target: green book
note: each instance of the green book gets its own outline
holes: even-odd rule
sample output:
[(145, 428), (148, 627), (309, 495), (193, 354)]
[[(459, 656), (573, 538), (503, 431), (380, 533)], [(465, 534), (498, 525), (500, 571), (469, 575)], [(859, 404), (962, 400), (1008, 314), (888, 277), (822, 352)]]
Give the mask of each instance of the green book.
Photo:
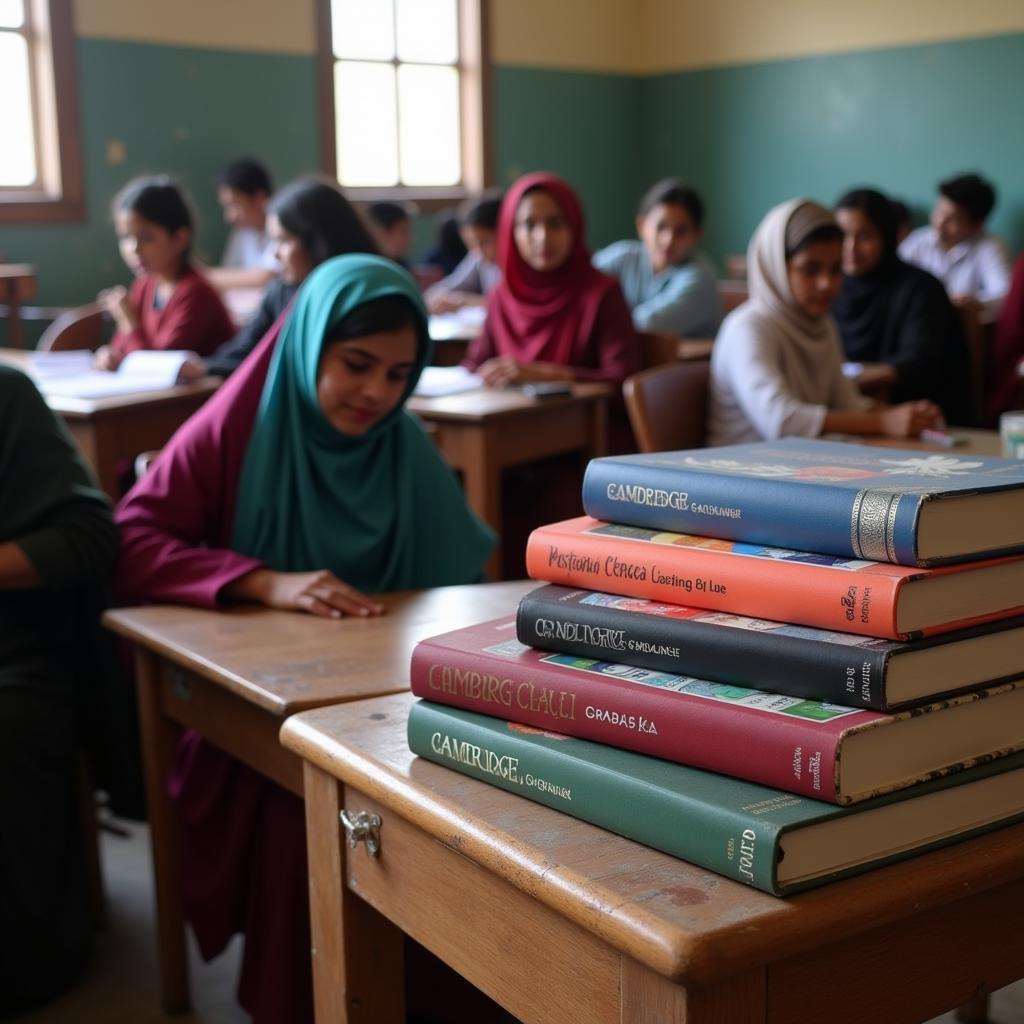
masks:
[(1024, 753), (1013, 754), (885, 796), (843, 807), (634, 753), (420, 700), (411, 710), (408, 726), (409, 747), (415, 754), (772, 894), (785, 895), (910, 856), (1024, 818)]

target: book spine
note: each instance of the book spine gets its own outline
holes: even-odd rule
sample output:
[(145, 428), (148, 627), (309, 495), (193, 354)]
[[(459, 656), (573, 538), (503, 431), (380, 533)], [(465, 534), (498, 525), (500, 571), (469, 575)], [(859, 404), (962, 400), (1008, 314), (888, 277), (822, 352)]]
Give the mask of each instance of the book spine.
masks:
[(695, 795), (679, 791), (669, 793), (620, 772), (611, 772), (567, 754), (531, 743), (528, 737), (511, 732), (505, 723), (468, 716), (451, 717), (445, 709), (420, 701), (411, 708), (408, 726), (408, 739), (411, 752), (436, 763), (767, 892), (777, 894), (775, 871), (779, 830), (754, 815), (701, 802)]
[(612, 458), (592, 460), (586, 472), (582, 492), (584, 510), (594, 518), (648, 528), (909, 565), (917, 565), (916, 530), (920, 500), (918, 495), (902, 495), (874, 488), (859, 492), (803, 481), (799, 485), (781, 480), (640, 464)]
[(885, 676), (888, 660), (886, 652), (763, 631), (728, 627), (580, 602), (545, 598), (536, 591), (521, 598), (517, 613), (517, 637), (526, 646), (600, 660), (613, 659), (629, 665), (860, 708), (888, 711)]
[(526, 564), (529, 577), (551, 583), (709, 609), (838, 631), (891, 639), (907, 639), (895, 630), (899, 578), (870, 576), (843, 569), (734, 555), (706, 548), (694, 551), (683, 546), (640, 542), (604, 535), (563, 532), (551, 527), (540, 527), (531, 534), (527, 543)]
[(426, 641), (417, 645), (412, 659), (410, 681), (413, 694), (428, 700), (727, 775), (831, 803), (841, 803), (835, 781), (842, 725), (809, 721), (792, 714), (777, 714), (629, 680), (628, 670), (606, 674), (578, 671), (559, 664), (516, 660), (479, 651), (453, 649)]

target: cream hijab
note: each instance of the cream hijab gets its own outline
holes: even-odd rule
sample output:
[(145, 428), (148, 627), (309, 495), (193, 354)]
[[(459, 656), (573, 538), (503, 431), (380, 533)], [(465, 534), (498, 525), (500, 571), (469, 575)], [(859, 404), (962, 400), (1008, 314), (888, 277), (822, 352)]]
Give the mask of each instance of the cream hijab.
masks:
[(808, 199), (797, 198), (778, 205), (766, 214), (752, 238), (747, 253), (750, 303), (758, 310), (769, 315), (789, 337), (798, 342), (816, 341), (835, 335), (830, 317), (810, 318), (798, 308), (790, 290), (785, 251), (794, 249), (814, 231), (828, 225), (837, 226), (834, 216), (828, 209)]

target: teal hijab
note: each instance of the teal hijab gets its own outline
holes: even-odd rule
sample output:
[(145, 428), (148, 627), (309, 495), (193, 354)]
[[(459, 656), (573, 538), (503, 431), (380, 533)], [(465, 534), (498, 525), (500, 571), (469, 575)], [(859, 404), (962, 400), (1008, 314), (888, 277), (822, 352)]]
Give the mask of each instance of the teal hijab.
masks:
[[(308, 276), (280, 333), (243, 463), (231, 546), (279, 571), (330, 570), (346, 583), (369, 593), (471, 582), (481, 579), (484, 562), (494, 544), (493, 533), (470, 513), (456, 480), (417, 421), (403, 408), (432, 352), (426, 312), (415, 281), (396, 264), (374, 255), (350, 254), (325, 261)], [(355, 438), (338, 432), (322, 413), (317, 396), (317, 373), (323, 344), (346, 316), (363, 304), (388, 296), (402, 296), (414, 308), (419, 337), (417, 357), (400, 404), (364, 435)]]

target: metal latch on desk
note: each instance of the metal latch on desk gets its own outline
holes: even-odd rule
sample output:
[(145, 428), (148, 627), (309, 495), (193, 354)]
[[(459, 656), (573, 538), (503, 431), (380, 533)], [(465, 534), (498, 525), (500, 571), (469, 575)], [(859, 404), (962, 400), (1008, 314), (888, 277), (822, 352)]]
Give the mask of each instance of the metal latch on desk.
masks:
[(379, 815), (363, 811), (358, 812), (350, 817), (346, 809), (341, 809), (340, 818), (345, 830), (349, 847), (353, 849), (361, 842), (365, 842), (368, 855), (375, 858), (378, 854), (380, 849), (380, 839), (379, 832), (382, 822)]

